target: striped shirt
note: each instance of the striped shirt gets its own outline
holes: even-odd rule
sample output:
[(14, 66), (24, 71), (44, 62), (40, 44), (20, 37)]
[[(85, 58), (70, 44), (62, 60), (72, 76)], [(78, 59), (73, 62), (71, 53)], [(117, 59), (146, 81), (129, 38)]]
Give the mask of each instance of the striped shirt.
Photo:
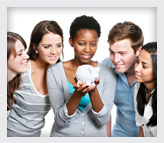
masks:
[(44, 126), (45, 122), (45, 115), (47, 114), (51, 107), (48, 95), (41, 95), (35, 88), (32, 82), (31, 77), (31, 66), (29, 61), (29, 67), (30, 67), (28, 71), (22, 74), (22, 82), (20, 86), (20, 89), (15, 91), (14, 94), (14, 98), (16, 99), (16, 103), (17, 104), (13, 103), (11, 112), (10, 113), (7, 120), (7, 136), (20, 136), (24, 137), (29, 136), (40, 136), (41, 130)]

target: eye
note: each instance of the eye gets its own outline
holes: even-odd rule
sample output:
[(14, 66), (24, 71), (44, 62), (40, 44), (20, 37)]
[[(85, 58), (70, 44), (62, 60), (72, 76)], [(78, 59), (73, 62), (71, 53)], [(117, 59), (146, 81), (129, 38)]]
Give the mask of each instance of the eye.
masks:
[(146, 69), (148, 67), (144, 65), (143, 64), (143, 68)]
[(79, 46), (84, 46), (84, 43), (81, 42), (77, 44), (81, 45)]
[(21, 53), (16, 54), (19, 56), (23, 55), (22, 54), (22, 51)]
[(45, 49), (47, 49), (51, 46), (49, 45), (44, 46)]
[(62, 47), (62, 44), (58, 44), (57, 47), (58, 48)]
[(97, 43), (92, 43), (91, 46), (97, 46)]

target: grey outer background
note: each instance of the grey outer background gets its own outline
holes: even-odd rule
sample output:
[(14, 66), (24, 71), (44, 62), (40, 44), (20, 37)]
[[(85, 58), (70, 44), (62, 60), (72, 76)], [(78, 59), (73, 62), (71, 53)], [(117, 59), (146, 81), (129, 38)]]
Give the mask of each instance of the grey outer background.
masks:
[(71, 0), (67, 1), (61, 0), (58, 1), (54, 0), (30, 0), (26, 1), (16, 0), (0, 0), (0, 92), (1, 99), (0, 102), (0, 143), (56, 143), (85, 143), (83, 142), (90, 143), (162, 143), (162, 133), (163, 125), (162, 120), (163, 122), (162, 101), (162, 82), (163, 76), (162, 78), (162, 73), (164, 73), (164, 68), (160, 67), (160, 71), (158, 67), (158, 132), (158, 133), (156, 138), (69, 138), (71, 137), (59, 138), (42, 137), (38, 138), (7, 138), (7, 128), (6, 130), (7, 124), (6, 119), (7, 115), (6, 108), (7, 74), (7, 50), (3, 47), (7, 47), (6, 35), (7, 29), (7, 7), (157, 7), (157, 30), (158, 52), (158, 66), (162, 66), (163, 59), (162, 52), (164, 52), (162, 49), (163, 31), (163, 27), (164, 23), (163, 18), (163, 13), (164, 13), (162, 0), (143, 0), (145, 1), (139, 0), (116, 0), (109, 2), (109, 0), (100, 0), (102, 1), (94, 0)]

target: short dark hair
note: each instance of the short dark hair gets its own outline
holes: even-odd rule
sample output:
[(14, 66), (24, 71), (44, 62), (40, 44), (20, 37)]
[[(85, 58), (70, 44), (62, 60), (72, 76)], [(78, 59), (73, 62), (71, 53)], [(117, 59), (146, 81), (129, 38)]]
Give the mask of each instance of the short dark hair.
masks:
[(82, 16), (76, 17), (72, 23), (71, 22), (70, 31), (70, 37), (73, 41), (77, 33), (77, 31), (78, 31), (82, 29), (84, 29), (95, 30), (97, 33), (98, 38), (99, 38), (101, 33), (101, 29), (99, 24), (95, 18), (91, 16), (88, 16), (84, 15)]
[(31, 34), (30, 43), (29, 47), (28, 52), (29, 55), (31, 60), (35, 60), (37, 59), (37, 55), (34, 49), (34, 44), (37, 47), (41, 41), (43, 36), (48, 33), (52, 33), (60, 35), (62, 39), (62, 45), (63, 43), (63, 32), (61, 28), (58, 24), (58, 23), (54, 21), (50, 21), (47, 20), (43, 21), (42, 21), (37, 24), (34, 28)]
[[(151, 56), (153, 65), (154, 77), (155, 81), (155, 85), (154, 89), (155, 89), (151, 96), (152, 96), (152, 101), (151, 105), (152, 105), (153, 114), (148, 123), (146, 124), (149, 126), (156, 126), (157, 124), (157, 42), (152, 42), (145, 44), (142, 48), (142, 50), (146, 50)], [(144, 84), (142, 83), (141, 82), (139, 90), (137, 94), (137, 109), (140, 115), (143, 116), (144, 112), (145, 106), (147, 103), (146, 93), (145, 88), (146, 88)]]
[(131, 43), (131, 46), (133, 49), (135, 53), (139, 47), (143, 45), (144, 41), (144, 38), (142, 30), (140, 27), (132, 22), (124, 21), (126, 22), (120, 23), (115, 24), (109, 32), (108, 39), (109, 44), (113, 44), (117, 41), (125, 39), (130, 39)]

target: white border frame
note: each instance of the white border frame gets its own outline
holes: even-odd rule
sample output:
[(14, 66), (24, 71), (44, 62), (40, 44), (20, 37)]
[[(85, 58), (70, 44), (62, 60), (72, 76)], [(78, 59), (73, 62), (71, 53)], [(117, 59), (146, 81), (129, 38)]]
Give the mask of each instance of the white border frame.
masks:
[[(7, 32), (7, 7), (157, 7), (157, 35), (158, 47), (160, 47), (158, 50), (158, 66), (163, 64), (162, 63), (162, 51), (163, 53), (162, 46), (163, 34), (162, 34), (164, 22), (162, 19), (164, 11), (162, 5), (162, 1), (158, 0), (143, 0), (145, 1), (139, 0), (123, 0), (125, 1), (119, 0), (115, 0), (111, 2), (108, 0), (94, 1), (96, 0), (71, 0), (67, 1), (61, 0), (55, 1), (57, 0), (30, 0), (26, 1), (18, 0), (0, 0), (0, 59), (1, 57), (0, 64), (1, 69), (0, 72), (0, 76), (1, 74), (0, 81), (1, 100), (0, 103), (1, 107), (0, 110), (0, 136), (1, 142), (8, 143), (46, 143), (44, 142), (51, 143), (55, 143), (53, 142), (60, 143), (81, 143), (85, 142), (92, 143), (102, 143), (100, 142), (107, 143), (143, 143), (158, 143), (162, 142), (162, 128), (163, 124), (162, 123), (163, 119), (162, 114), (162, 106), (160, 109), (160, 105), (162, 105), (162, 95), (158, 97), (158, 116), (158, 130), (157, 137), (153, 138), (133, 138), (121, 138), (123, 137), (115, 138), (79, 138), (81, 137), (75, 138), (68, 137), (60, 138), (41, 137), (39, 138), (17, 138), (19, 137), (11, 138), (7, 138), (7, 123), (6, 119), (7, 115), (6, 108), (6, 102), (7, 80), (7, 59), (6, 61), (7, 54), (7, 50), (3, 47), (7, 47), (7, 40), (6, 36)], [(158, 70), (158, 85), (160, 85), (159, 83), (162, 83), (162, 73), (164, 73), (163, 69), (160, 68), (160, 71)], [(158, 86), (158, 96), (161, 92), (161, 88), (162, 87)], [(159, 78), (160, 75), (161, 78)]]

